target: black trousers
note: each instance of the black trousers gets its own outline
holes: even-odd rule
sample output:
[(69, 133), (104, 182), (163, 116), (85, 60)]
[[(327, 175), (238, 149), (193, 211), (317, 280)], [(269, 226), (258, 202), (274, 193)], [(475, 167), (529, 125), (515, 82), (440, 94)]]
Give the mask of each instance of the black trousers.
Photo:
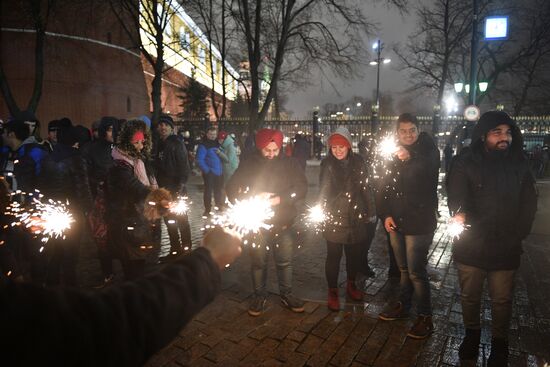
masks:
[(338, 284), (338, 278), (342, 253), (344, 250), (346, 258), (346, 264), (347, 280), (355, 280), (358, 271), (360, 267), (362, 246), (359, 244), (343, 244), (327, 241), (327, 255), (325, 265), (325, 274), (329, 288), (337, 288)]
[(189, 222), (187, 215), (175, 216), (177, 215), (168, 215), (164, 217), (164, 219), (170, 240), (170, 252), (181, 252), (184, 247), (189, 247), (191, 250), (191, 230)]
[(212, 196), (214, 196), (215, 205), (220, 208), (224, 206), (223, 191), (223, 175), (217, 176), (211, 172), (203, 174), (204, 186), (204, 202), (205, 212), (210, 212), (212, 207)]

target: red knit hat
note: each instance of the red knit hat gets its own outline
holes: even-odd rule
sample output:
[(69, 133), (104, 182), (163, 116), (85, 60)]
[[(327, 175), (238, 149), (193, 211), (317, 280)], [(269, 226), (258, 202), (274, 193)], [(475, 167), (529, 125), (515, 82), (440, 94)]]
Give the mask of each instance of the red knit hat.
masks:
[(260, 150), (266, 147), (270, 142), (274, 142), (281, 149), (283, 142), (283, 134), (280, 130), (270, 129), (265, 128), (260, 130), (256, 134), (255, 139), (256, 147)]
[(229, 134), (225, 131), (220, 131), (218, 134), (218, 140), (225, 140), (225, 139), (228, 135)]
[(329, 146), (333, 146), (338, 145), (344, 146), (348, 148), (351, 148), (350, 142), (343, 136), (339, 134), (335, 134), (331, 135), (328, 141)]

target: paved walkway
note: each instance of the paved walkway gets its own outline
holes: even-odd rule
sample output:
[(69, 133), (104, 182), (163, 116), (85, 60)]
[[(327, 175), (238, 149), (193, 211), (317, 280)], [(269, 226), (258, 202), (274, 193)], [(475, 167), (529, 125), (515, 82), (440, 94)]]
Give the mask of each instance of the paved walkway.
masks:
[[(275, 269), (271, 259), (268, 280), (270, 293), (268, 310), (259, 317), (251, 317), (246, 313), (251, 291), (248, 250), (223, 274), (223, 290), (214, 302), (197, 315), (170, 345), (150, 360), (148, 366), (318, 366), (459, 366), (458, 347), (464, 332), (462, 320), (456, 272), (451, 260), (451, 245), (442, 220), (435, 235), (429, 258), (434, 316), (435, 332), (428, 340), (418, 341), (405, 337), (412, 321), (383, 322), (377, 319), (377, 314), (398, 292), (398, 283), (387, 279), (387, 257), (385, 236), (380, 225), (371, 250), (371, 264), (377, 276), (364, 282), (365, 301), (360, 303), (346, 300), (344, 287), (345, 273), (341, 274), (340, 294), (344, 309), (338, 313), (330, 312), (326, 306), (326, 282), (324, 276), (325, 243), (320, 235), (302, 230), (295, 250), (294, 265), (294, 288), (296, 295), (308, 300), (304, 314), (295, 314), (283, 308), (279, 302)], [(546, 366), (545, 361), (550, 362), (550, 252), (550, 183), (539, 184), (541, 191), (540, 208), (533, 234), (527, 239), (515, 293), (513, 319), (510, 332), (511, 366)], [(191, 220), (194, 242), (200, 243), (202, 220), (201, 179), (193, 176), (190, 183), (190, 196), (194, 202)], [(490, 304), (486, 291), (483, 303), (483, 322), (482, 345), (478, 365), (485, 365), (490, 351)], [(317, 189), (318, 167), (308, 165), (307, 172), (310, 183), (308, 201), (313, 202)], [(97, 266), (88, 261), (88, 281), (97, 276)]]

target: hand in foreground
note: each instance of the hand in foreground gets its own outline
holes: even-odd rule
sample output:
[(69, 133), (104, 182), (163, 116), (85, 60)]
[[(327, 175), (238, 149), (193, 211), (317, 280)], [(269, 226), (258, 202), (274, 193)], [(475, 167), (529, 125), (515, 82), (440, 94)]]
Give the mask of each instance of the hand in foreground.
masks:
[(465, 213), (457, 213), (452, 217), (452, 221), (456, 222), (463, 225), (465, 224), (465, 220), (466, 218)]
[(242, 249), (241, 248), (242, 238), (235, 232), (220, 227), (216, 227), (206, 233), (202, 242), (202, 246), (209, 250), (213, 259), (218, 265), (220, 269), (222, 269), (233, 262), (241, 253)]
[(384, 226), (387, 232), (394, 232), (397, 230), (397, 226), (393, 218), (391, 217), (387, 217), (384, 222)]
[(259, 196), (263, 199), (268, 199), (270, 203), (271, 206), (275, 206), (280, 204), (281, 201), (280, 196), (275, 196), (275, 194), (274, 193), (264, 192), (257, 195)]
[(405, 161), (411, 158), (409, 151), (403, 147), (400, 146), (396, 152), (395, 151), (395, 155), (399, 160), (404, 161)]

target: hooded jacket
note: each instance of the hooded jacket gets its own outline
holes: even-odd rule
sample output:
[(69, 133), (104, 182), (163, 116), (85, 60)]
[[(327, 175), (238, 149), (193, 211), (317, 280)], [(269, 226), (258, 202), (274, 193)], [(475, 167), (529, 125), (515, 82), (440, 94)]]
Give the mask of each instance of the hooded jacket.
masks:
[(388, 165), (389, 173), (384, 180), (379, 210), (382, 219), (389, 217), (393, 218), (400, 232), (405, 235), (422, 235), (433, 233), (436, 227), (438, 202), (437, 193), (438, 175), (440, 162), (439, 152), (432, 138), (427, 133), (422, 132), (415, 143), (405, 147), (412, 157), (405, 162), (395, 158)]
[[(338, 161), (330, 149), (326, 158), (322, 159), (319, 179), (320, 193), (319, 197), (330, 217), (329, 222), (325, 225), (324, 236), (327, 241), (344, 244), (358, 244), (367, 239), (367, 222), (376, 221), (376, 213), (374, 201), (374, 195), (368, 179), (368, 168), (363, 157), (355, 153), (350, 149), (346, 158)], [(339, 128), (333, 133), (343, 136), (352, 145), (351, 137), (347, 129)]]
[[(461, 152), (453, 162), (447, 180), (448, 205), (451, 214), (464, 213), (468, 227), (454, 243), (453, 254), (455, 261), (488, 270), (510, 270), (519, 268), (521, 251), (521, 242), (530, 232), (537, 205), (537, 196), (534, 178), (528, 167), (528, 163), (522, 151), (523, 142), (521, 133), (515, 122), (503, 112), (491, 111), (483, 115), (473, 131), (471, 148)], [(485, 147), (484, 139), (489, 131), (501, 124), (508, 124), (512, 131), (512, 143), (506, 151), (488, 151)]]
[(227, 180), (233, 175), (237, 168), (239, 164), (239, 159), (236, 148), (234, 140), (230, 134), (224, 140), (221, 146), (220, 154), (219, 155), (222, 161), (224, 179), (227, 183)]

